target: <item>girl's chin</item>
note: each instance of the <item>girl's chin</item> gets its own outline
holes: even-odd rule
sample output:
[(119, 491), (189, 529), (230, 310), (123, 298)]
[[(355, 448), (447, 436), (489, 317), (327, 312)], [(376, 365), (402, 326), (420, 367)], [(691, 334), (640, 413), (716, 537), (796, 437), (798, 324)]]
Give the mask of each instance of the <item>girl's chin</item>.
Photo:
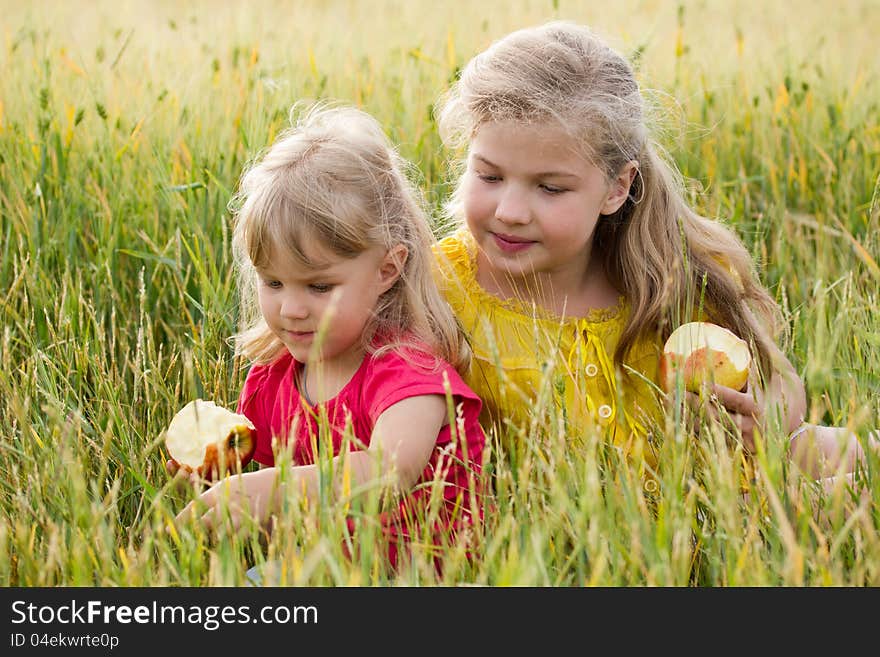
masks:
[(487, 257), (489, 267), (494, 271), (496, 277), (512, 277), (517, 278), (536, 273), (541, 269), (535, 266), (535, 261), (526, 255), (520, 256), (513, 254), (499, 253), (501, 254), (493, 254)]
[(292, 344), (288, 341), (284, 343), (287, 350), (293, 358), (299, 362), (305, 363), (311, 360), (315, 360), (312, 356), (311, 345), (296, 344)]

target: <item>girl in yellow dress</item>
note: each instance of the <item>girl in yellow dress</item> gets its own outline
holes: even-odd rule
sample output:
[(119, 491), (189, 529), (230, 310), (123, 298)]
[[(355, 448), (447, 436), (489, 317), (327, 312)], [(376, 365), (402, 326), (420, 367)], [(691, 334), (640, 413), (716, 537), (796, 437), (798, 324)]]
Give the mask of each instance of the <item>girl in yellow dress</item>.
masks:
[[(767, 429), (772, 417), (789, 436), (797, 463), (819, 478), (831, 473), (842, 456), (853, 461), (862, 454), (857, 439), (847, 431), (840, 446), (841, 429), (803, 424), (806, 402), (803, 384), (774, 341), (782, 322), (779, 309), (758, 278), (748, 251), (729, 227), (696, 213), (686, 202), (678, 176), (659, 154), (646, 126), (643, 98), (629, 63), (587, 28), (562, 21), (512, 32), (472, 59), (442, 100), (439, 111), (440, 130), (447, 146), (466, 147), (466, 164), (448, 209), (458, 229), (435, 246), (440, 286), (470, 338), (474, 356), (468, 382), (484, 401), (484, 421), (501, 426), (506, 437), (522, 435), (546, 408), (573, 443), (599, 439), (623, 451), (653, 486), (660, 439), (665, 428), (664, 394), (658, 387), (660, 351), (671, 331), (684, 322), (702, 318), (728, 328), (751, 344), (755, 365), (748, 387), (741, 391), (714, 385), (710, 413), (719, 416), (725, 412), (735, 424), (746, 452), (754, 449), (755, 434)], [(809, 445), (828, 457), (823, 464)]]

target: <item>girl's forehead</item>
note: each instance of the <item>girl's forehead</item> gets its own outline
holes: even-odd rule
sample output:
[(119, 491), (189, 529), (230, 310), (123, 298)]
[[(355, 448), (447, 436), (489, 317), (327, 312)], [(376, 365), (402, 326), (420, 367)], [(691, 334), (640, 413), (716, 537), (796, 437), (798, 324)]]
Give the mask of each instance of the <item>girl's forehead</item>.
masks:
[(575, 165), (589, 164), (572, 135), (556, 122), (549, 121), (528, 123), (514, 121), (488, 122), (481, 124), (477, 129), (470, 143), (470, 155), (490, 160), (512, 156), (535, 165), (541, 164), (537, 160), (563, 161)]
[(277, 275), (286, 272), (309, 276), (332, 270), (344, 269), (349, 265), (359, 261), (372, 262), (381, 256), (383, 250), (379, 247), (371, 247), (362, 252), (355, 255), (345, 255), (337, 253), (316, 240), (311, 240), (309, 244), (300, 246), (301, 252), (295, 252), (283, 245), (276, 244), (266, 252), (264, 262), (256, 267), (258, 271), (267, 271)]
[(344, 259), (339, 255), (334, 253), (315, 239), (308, 239), (294, 247), (281, 243), (275, 243), (267, 246), (261, 259), (263, 261), (258, 269), (277, 271), (290, 271), (307, 269), (316, 271), (328, 269)]
[(510, 121), (490, 121), (482, 123), (476, 128), (472, 141), (488, 140), (506, 142), (513, 138), (520, 141), (553, 146), (571, 146), (572, 135), (557, 122), (549, 120), (533, 122)]

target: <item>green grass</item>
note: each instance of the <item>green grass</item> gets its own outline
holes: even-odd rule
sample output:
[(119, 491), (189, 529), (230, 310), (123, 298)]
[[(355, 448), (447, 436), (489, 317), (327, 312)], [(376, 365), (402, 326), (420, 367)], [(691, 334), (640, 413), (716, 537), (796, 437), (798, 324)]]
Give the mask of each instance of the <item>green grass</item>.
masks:
[[(449, 549), (441, 578), (424, 549), (396, 577), (380, 571), (370, 548), (347, 560), (340, 539), (347, 501), (327, 499), (307, 509), (292, 501), (269, 540), (255, 532), (211, 544), (199, 531), (165, 531), (189, 495), (169, 485), (160, 436), (173, 414), (195, 396), (233, 406), (247, 365), (233, 359), (227, 339), (238, 325), (226, 206), (243, 164), (285, 127), (289, 108), (298, 99), (330, 98), (357, 104), (376, 115), (421, 174), (419, 182), (435, 208), (451, 189), (450, 167), (430, 113), (433, 103), (468, 58), (509, 30), (559, 16), (591, 24), (636, 61), (643, 86), (665, 117), (658, 125), (661, 141), (694, 184), (694, 204), (734, 226), (753, 252), (765, 283), (782, 303), (791, 329), (783, 348), (806, 380), (811, 420), (865, 430), (880, 426), (880, 294), (880, 62), (875, 53), (880, 11), (873, 2), (778, 3), (685, 3), (677, 13), (658, 2), (621, 2), (605, 10), (568, 2), (430, 3), (297, 3), (296, 11), (279, 3), (158, 3), (148, 11), (136, 3), (2, 2), (0, 44), (0, 427), (0, 585), (239, 585), (248, 564), (278, 557), (287, 564), (284, 582), (300, 584), (677, 585), (879, 585), (880, 564), (878, 459), (872, 457), (863, 478), (873, 501), (856, 502), (844, 490), (824, 496), (784, 463), (781, 435), (768, 436), (758, 479), (747, 501), (739, 494), (738, 453), (716, 432), (691, 442), (671, 422), (663, 449), (662, 497), (646, 498), (639, 480), (596, 445), (570, 451), (550, 421), (539, 423), (515, 464), (491, 448), (487, 465), (496, 489), (476, 558)], [(365, 512), (361, 537), (366, 546), (375, 538)]]

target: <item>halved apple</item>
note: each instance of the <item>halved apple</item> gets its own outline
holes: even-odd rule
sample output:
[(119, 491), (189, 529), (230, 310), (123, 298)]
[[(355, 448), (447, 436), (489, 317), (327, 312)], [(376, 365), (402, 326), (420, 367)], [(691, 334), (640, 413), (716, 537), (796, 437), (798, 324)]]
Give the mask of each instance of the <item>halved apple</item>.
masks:
[(673, 391), (679, 376), (686, 390), (699, 393), (703, 384), (712, 382), (741, 391), (748, 380), (751, 358), (748, 344), (729, 330), (710, 322), (688, 322), (675, 329), (665, 343), (660, 365), (661, 386), (668, 392)]
[(195, 472), (206, 479), (213, 480), (230, 473), (239, 472), (252, 458), (255, 448), (255, 426), (243, 415), (237, 414), (213, 402), (196, 399), (185, 406), (173, 417), (166, 431), (165, 444), (171, 459), (181, 468), (188, 472)]

